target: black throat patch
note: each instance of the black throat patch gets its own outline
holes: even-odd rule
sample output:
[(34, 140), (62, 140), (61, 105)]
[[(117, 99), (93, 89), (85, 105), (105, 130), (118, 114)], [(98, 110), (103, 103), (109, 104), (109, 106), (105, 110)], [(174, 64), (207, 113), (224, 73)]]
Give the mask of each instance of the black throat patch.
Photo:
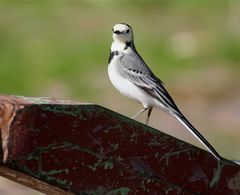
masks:
[(113, 57), (118, 55), (120, 53), (117, 51), (111, 51), (109, 56), (108, 63), (110, 63), (112, 61)]
[(130, 47), (131, 46), (131, 42), (126, 42), (126, 44), (124, 48), (125, 51), (128, 47)]

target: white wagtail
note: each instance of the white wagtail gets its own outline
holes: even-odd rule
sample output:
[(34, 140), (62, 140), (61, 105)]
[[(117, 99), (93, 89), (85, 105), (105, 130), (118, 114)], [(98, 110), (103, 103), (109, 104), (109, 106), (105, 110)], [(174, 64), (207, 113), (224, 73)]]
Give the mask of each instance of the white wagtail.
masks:
[(141, 57), (136, 50), (133, 39), (133, 30), (128, 24), (120, 23), (113, 26), (113, 42), (111, 46), (111, 50), (109, 58), (108, 71), (109, 76), (111, 81), (115, 88), (119, 90), (123, 95), (138, 101), (143, 104), (143, 109), (136, 113), (132, 118), (136, 117), (140, 114), (148, 110), (146, 123), (147, 125), (153, 108), (154, 107), (164, 111), (173, 116), (183, 124), (219, 161), (221, 157), (217, 152), (210, 144), (194, 127), (184, 116), (180, 111), (170, 95), (165, 88), (163, 82), (155, 76), (153, 72), (149, 68)]

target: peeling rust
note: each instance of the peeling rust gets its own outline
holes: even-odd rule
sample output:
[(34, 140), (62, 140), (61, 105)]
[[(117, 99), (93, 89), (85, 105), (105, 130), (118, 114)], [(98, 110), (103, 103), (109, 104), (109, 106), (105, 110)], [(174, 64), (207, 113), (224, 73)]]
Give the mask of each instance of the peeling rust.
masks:
[(4, 164), (7, 161), (9, 152), (9, 145), (10, 145), (12, 140), (10, 138), (10, 131), (9, 131), (11, 123), (13, 120), (17, 110), (22, 109), (25, 107), (7, 98), (1, 98), (0, 105), (0, 125), (2, 141), (3, 159)]

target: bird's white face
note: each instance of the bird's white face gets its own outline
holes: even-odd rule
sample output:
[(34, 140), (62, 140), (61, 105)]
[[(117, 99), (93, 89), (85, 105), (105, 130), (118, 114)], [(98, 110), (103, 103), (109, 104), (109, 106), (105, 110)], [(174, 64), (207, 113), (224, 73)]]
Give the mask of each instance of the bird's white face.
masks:
[(123, 42), (121, 43), (131, 42), (133, 39), (133, 33), (132, 29), (129, 25), (125, 24), (121, 24), (122, 23), (118, 24), (115, 24), (113, 27), (113, 39), (114, 41)]

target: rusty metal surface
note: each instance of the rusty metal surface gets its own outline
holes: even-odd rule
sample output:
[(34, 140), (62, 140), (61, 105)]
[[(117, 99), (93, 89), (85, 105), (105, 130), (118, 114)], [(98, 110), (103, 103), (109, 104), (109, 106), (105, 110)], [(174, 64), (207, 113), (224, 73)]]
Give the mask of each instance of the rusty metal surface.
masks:
[[(175, 138), (97, 105), (70, 104), (63, 101), (34, 99), (10, 97), (12, 105), (16, 106), (14, 117), (10, 117), (11, 122), (7, 129), (0, 129), (7, 131), (9, 141), (3, 150), (9, 151), (5, 155), (6, 164), (9, 168), (17, 170), (76, 194), (195, 194), (226, 194), (230, 195), (240, 194), (240, 166), (227, 161), (218, 162), (209, 153)], [(4, 99), (0, 97), (0, 105), (4, 105)]]
[[(15, 182), (31, 188), (36, 190), (45, 194), (51, 195), (55, 194), (60, 195), (72, 195), (75, 193), (68, 192), (58, 187), (45, 182), (35, 178), (29, 175), (27, 175), (18, 171), (16, 171), (3, 165), (1, 165), (0, 168), (0, 175), (5, 178), (6, 178)], [(2, 195), (6, 195), (5, 190), (2, 190), (2, 186), (3, 184), (1, 182), (1, 189), (0, 194)], [(20, 192), (20, 194), (23, 194), (23, 192)]]

